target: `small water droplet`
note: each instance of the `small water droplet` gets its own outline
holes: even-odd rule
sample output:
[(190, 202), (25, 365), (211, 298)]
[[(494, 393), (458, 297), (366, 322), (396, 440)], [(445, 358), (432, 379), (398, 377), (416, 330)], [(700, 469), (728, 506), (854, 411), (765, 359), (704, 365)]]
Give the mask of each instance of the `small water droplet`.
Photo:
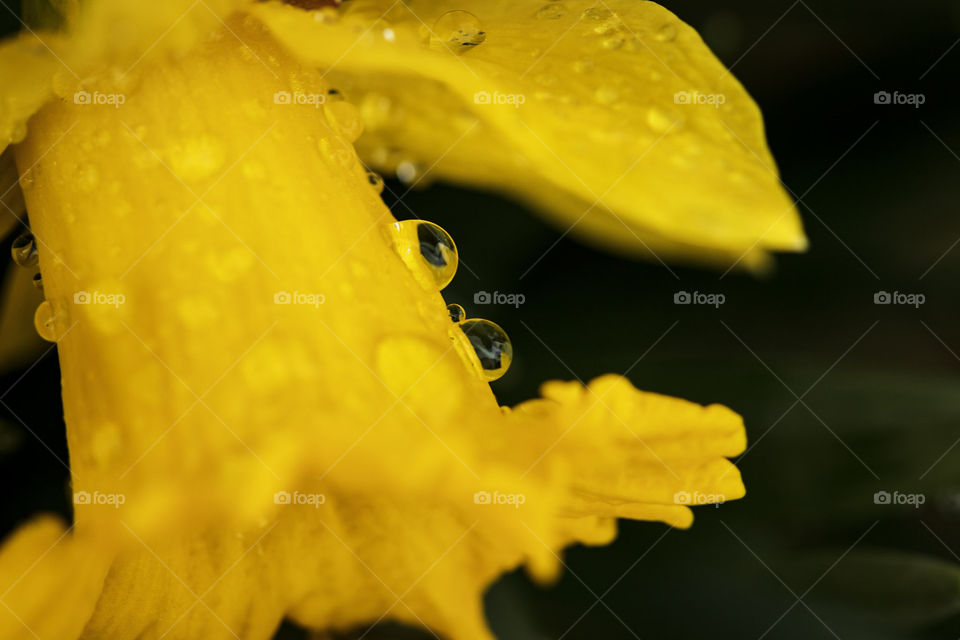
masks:
[(34, 169), (29, 169), (23, 173), (19, 177), (19, 182), (21, 189), (25, 191), (31, 189), (34, 183)]
[(38, 290), (43, 291), (42, 274), (38, 272), (34, 275), (32, 279), (32, 283)]
[(96, 429), (93, 433), (89, 443), (90, 447), (89, 452), (92, 457), (94, 462), (99, 466), (106, 466), (120, 454), (122, 449), (122, 433), (116, 423), (108, 422)]
[(496, 380), (504, 375), (509, 368), (513, 358), (513, 349), (511, 341), (504, 330), (498, 325), (488, 320), (482, 319), (471, 319), (460, 323), (460, 327), (468, 339), (479, 362), (482, 377), (488, 381)]
[(77, 176), (76, 183), (81, 190), (89, 192), (94, 190), (99, 183), (99, 172), (95, 165), (85, 165), (80, 170)]
[(614, 89), (610, 87), (599, 87), (595, 92), (594, 96), (597, 102), (603, 105), (609, 105), (616, 101), (619, 97), (619, 93)]
[(23, 141), (27, 137), (28, 130), (26, 122), (19, 122), (14, 125), (9, 135), (9, 144), (17, 144)]
[(65, 69), (61, 69), (54, 73), (51, 79), (51, 86), (54, 93), (57, 97), (64, 99), (71, 98), (73, 94), (76, 90), (79, 84), (78, 80), (70, 73)]
[(654, 38), (660, 42), (672, 42), (677, 36), (677, 30), (675, 26), (671, 24), (665, 24), (655, 33)]
[(465, 320), (465, 309), (460, 305), (455, 303), (447, 305), (447, 310), (449, 314), (452, 321), (459, 324)]
[(564, 5), (560, 3), (552, 3), (542, 6), (536, 13), (536, 17), (539, 19), (559, 19), (566, 15), (566, 9)]
[(453, 10), (442, 14), (434, 23), (430, 37), (430, 48), (446, 48), (457, 53), (466, 51), (484, 42), (486, 35), (479, 19), (470, 12), (461, 10)]
[(331, 128), (350, 142), (357, 140), (363, 131), (363, 122), (359, 111), (356, 106), (349, 102), (343, 101), (339, 101), (324, 105), (324, 111)]
[(398, 179), (405, 184), (408, 185), (412, 184), (416, 179), (419, 173), (418, 167), (413, 163), (409, 161), (404, 161), (397, 164), (396, 173)]
[(348, 167), (355, 161), (356, 157), (355, 151), (351, 145), (347, 144), (336, 138), (321, 138), (318, 143), (318, 148), (321, 154), (330, 162), (336, 166), (343, 167)]
[(611, 50), (616, 50), (622, 48), (627, 39), (626, 36), (618, 32), (602, 39), (601, 44), (604, 49)]
[(344, 101), (345, 97), (341, 91), (335, 88), (331, 88), (327, 91), (327, 95), (325, 99), (327, 103)]
[(65, 322), (62, 313), (58, 312), (50, 302), (45, 300), (37, 307), (34, 317), (34, 326), (40, 337), (50, 342), (57, 342), (64, 333)]
[(596, 21), (605, 20), (611, 17), (612, 13), (609, 9), (595, 7), (591, 7), (583, 11), (582, 15), (586, 19)]
[[(171, 146), (168, 152), (170, 159), (169, 163), (174, 172), (182, 181), (199, 181), (210, 177), (223, 166), (225, 155), (223, 147), (218, 139), (208, 135), (202, 135), (197, 137), (185, 139), (177, 142)], [(142, 141), (143, 136), (138, 133)]]
[(36, 239), (31, 232), (25, 232), (15, 239), (11, 247), (11, 253), (13, 260), (18, 266), (25, 267), (34, 267), (38, 262), (38, 255)]
[(312, 16), (315, 21), (322, 23), (336, 23), (339, 18), (339, 11), (334, 7), (322, 7), (322, 8), (312, 11)]
[(594, 66), (593, 60), (587, 58), (583, 58), (578, 60), (573, 63), (573, 68), (575, 72), (582, 73), (587, 73), (593, 70)]
[(382, 177), (377, 173), (372, 171), (368, 171), (366, 175), (367, 175), (367, 179), (370, 185), (373, 187), (377, 194), (381, 194), (384, 189), (384, 181)]
[(441, 289), (451, 282), (456, 272), (458, 264), (458, 254), (454, 242), (448, 233), (436, 224), (420, 220), (406, 220), (389, 225), (388, 229), (393, 247), (404, 262), (411, 270), (418, 281), (426, 288), (434, 287)]
[(647, 113), (647, 123), (656, 133), (664, 133), (671, 129), (675, 123), (666, 113), (655, 107), (651, 107)]

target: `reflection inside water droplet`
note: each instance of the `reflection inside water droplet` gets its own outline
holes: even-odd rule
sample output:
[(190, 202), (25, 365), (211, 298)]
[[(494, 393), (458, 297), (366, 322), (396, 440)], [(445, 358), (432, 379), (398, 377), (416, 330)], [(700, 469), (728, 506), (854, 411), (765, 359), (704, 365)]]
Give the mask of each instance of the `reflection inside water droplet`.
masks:
[(468, 50), (482, 43), (485, 39), (486, 35), (478, 18), (469, 12), (461, 10), (453, 10), (442, 14), (434, 23), (430, 37), (431, 48), (445, 48), (458, 53)]
[(14, 261), (18, 266), (25, 267), (34, 267), (38, 262), (38, 256), (36, 239), (31, 232), (25, 232), (15, 239), (11, 247), (11, 254)]
[(447, 310), (450, 316), (451, 320), (455, 323), (461, 323), (465, 318), (465, 310), (461, 305), (457, 304), (447, 304)]
[(403, 261), (412, 271), (416, 279), (425, 287), (444, 288), (454, 277), (458, 264), (458, 256), (455, 244), (449, 234), (436, 224), (420, 220), (399, 221), (387, 227), (394, 248)]
[(374, 189), (378, 194), (382, 193), (384, 189), (384, 181), (382, 177), (377, 173), (370, 170), (367, 174), (367, 179), (369, 183)]
[(512, 363), (513, 355), (512, 343), (504, 330), (498, 325), (488, 320), (482, 319), (469, 319), (458, 325), (468, 339), (479, 362), (481, 374), (484, 379), (490, 381), (498, 379), (506, 373)]
[(62, 313), (58, 312), (50, 302), (45, 300), (37, 307), (34, 317), (34, 325), (37, 332), (42, 339), (52, 342), (58, 341), (62, 336), (64, 332), (64, 320)]

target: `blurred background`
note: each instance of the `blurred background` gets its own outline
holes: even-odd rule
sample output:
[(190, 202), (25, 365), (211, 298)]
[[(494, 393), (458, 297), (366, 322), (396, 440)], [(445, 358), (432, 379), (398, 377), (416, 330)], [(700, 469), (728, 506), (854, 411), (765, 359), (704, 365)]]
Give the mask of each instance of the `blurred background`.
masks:
[[(514, 404), (536, 395), (540, 382), (626, 372), (637, 387), (707, 403), (724, 403), (744, 416), (751, 446), (738, 462), (749, 492), (745, 500), (697, 509), (694, 528), (681, 532), (656, 523), (622, 522), (619, 540), (607, 549), (570, 548), (564, 559), (569, 568), (553, 589), (538, 588), (521, 571), (504, 577), (487, 594), (489, 620), (498, 638), (791, 639), (958, 638), (960, 632), (960, 297), (956, 293), (960, 270), (960, 119), (956, 118), (957, 79), (960, 74), (960, 4), (950, 0), (898, 2), (799, 0), (699, 2), (676, 0), (662, 3), (694, 27), (759, 102), (785, 185), (796, 195), (812, 246), (807, 255), (779, 256), (776, 270), (766, 278), (622, 260), (584, 246), (521, 207), (492, 195), (438, 185), (404, 194), (406, 186), (388, 179), (385, 198), (399, 219), (417, 216), (440, 223), (458, 242), (463, 265), (444, 297), (504, 326), (517, 351), (511, 371), (493, 386), (502, 404)], [(56, 352), (52, 348), (36, 363), (0, 376), (0, 479), (5, 487), (0, 532), (4, 536), (37, 510), (69, 513), (65, 443)], [(674, 305), (677, 291), (724, 295), (723, 306)], [(523, 294), (521, 306), (474, 304), (478, 291)], [(923, 106), (874, 104), (880, 91), (924, 95)], [(431, 638), (423, 632), (382, 624), (365, 638)], [(923, 305), (874, 304), (880, 291), (924, 295)], [(286, 625), (277, 638), (306, 638), (302, 631)], [(7, 14), (2, 25), (12, 32), (18, 24)]]

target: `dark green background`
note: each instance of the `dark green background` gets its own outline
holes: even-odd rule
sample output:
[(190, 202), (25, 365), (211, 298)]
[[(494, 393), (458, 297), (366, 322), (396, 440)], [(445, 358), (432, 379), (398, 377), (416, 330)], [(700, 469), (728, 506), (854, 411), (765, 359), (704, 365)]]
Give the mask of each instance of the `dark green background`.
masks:
[[(805, 195), (800, 207), (812, 245), (808, 254), (779, 257), (777, 272), (765, 278), (624, 261), (563, 238), (522, 280), (521, 275), (556, 241), (560, 231), (518, 206), (491, 195), (437, 185), (403, 196), (404, 186), (389, 180), (385, 197), (399, 219), (415, 215), (442, 224), (458, 243), (464, 265), (445, 296), (466, 306), (469, 315), (491, 318), (509, 331), (517, 354), (512, 371), (493, 386), (504, 405), (534, 396), (541, 381), (626, 371), (653, 344), (657, 343), (629, 374), (636, 386), (701, 402), (721, 402), (743, 414), (753, 448), (739, 463), (749, 492), (746, 499), (717, 508), (699, 507), (694, 528), (675, 532), (660, 524), (623, 522), (619, 540), (607, 549), (572, 548), (565, 557), (570, 568), (555, 588), (541, 591), (519, 573), (507, 576), (488, 593), (489, 619), (499, 638), (806, 639), (956, 638), (960, 633), (960, 447), (960, 335), (956, 289), (960, 266), (957, 204), (960, 193), (960, 123), (957, 118), (960, 41), (960, 7), (956, 2), (684, 1), (665, 4), (697, 29), (759, 102), (766, 117), (770, 143), (790, 191)], [(0, 529), (5, 534), (38, 509), (69, 513), (63, 467), (10, 416), (4, 419), (0, 473), (5, 490)], [(55, 353), (50, 353), (4, 399), (59, 456), (66, 458)], [(679, 290), (726, 294), (723, 308), (674, 306), (672, 295)], [(522, 293), (527, 301), (521, 308), (473, 305), (475, 291)], [(926, 95), (922, 108), (873, 105), (873, 93), (882, 90)], [(925, 294), (922, 308), (873, 305), (878, 290)], [(873, 504), (878, 490), (925, 494), (922, 508)], [(423, 636), (385, 625), (366, 638)], [(19, 370), (0, 379), (3, 390), (24, 374)], [(298, 638), (301, 632), (285, 627), (280, 636)]]

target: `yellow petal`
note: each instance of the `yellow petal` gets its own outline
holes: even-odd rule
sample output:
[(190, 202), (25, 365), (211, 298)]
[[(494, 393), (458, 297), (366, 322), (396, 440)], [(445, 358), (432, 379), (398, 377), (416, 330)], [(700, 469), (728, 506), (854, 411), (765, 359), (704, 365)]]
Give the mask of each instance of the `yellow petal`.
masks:
[[(589, 385), (550, 383), (539, 400), (504, 413), (467, 350), (439, 292), (394, 250), (390, 216), (350, 144), (359, 131), (350, 107), (319, 104), (330, 87), (317, 70), (297, 64), (254, 20), (237, 19), (181, 59), (151, 59), (121, 104), (52, 103), (35, 115), (29, 136), (16, 149), (33, 230), (38, 237), (46, 300), (38, 316), (43, 332), (58, 341), (75, 501), (75, 533), (110, 550), (110, 569), (82, 637), (121, 640), (155, 636), (170, 639), (269, 638), (285, 614), (313, 628), (347, 627), (387, 617), (463, 640), (489, 639), (482, 611), (482, 591), (502, 572), (523, 564), (544, 581), (556, 576), (561, 548), (575, 540), (602, 545), (614, 537), (616, 516), (650, 518), (686, 527), (691, 516), (674, 494), (692, 489), (730, 499), (743, 494), (738, 474), (723, 458), (743, 449), (742, 425), (733, 413), (637, 392), (621, 377), (602, 378)], [(89, 88), (112, 96), (116, 81), (102, 75)], [(95, 589), (85, 582), (83, 603)]]
[[(781, 186), (765, 138), (759, 109), (743, 88), (706, 47), (695, 31), (656, 3), (625, 0), (600, 4), (587, 0), (548, 4), (537, 0), (390, 3), (384, 0), (360, 0), (345, 4), (339, 21), (318, 21), (308, 12), (271, 3), (252, 8), (292, 52), (328, 70), (335, 84), (361, 105), (367, 130), (357, 145), (365, 161), (380, 169), (412, 174), (411, 166), (438, 178), (504, 190), (532, 202), (560, 224), (618, 249), (658, 257), (731, 262), (745, 255), (747, 263), (758, 265), (767, 250), (802, 250), (806, 243), (797, 213)], [(463, 29), (450, 31), (448, 10), (470, 11), (486, 35), (481, 44), (463, 48)], [(459, 24), (471, 22), (461, 14)]]
[(92, 613), (108, 566), (103, 549), (94, 544), (87, 544), (65, 530), (61, 522), (45, 515), (20, 528), (4, 545), (0, 551), (0, 628), (3, 638), (10, 640), (60, 640), (79, 637), (81, 631)]
[(251, 0), (166, 0), (162, 2), (129, 2), (125, 0), (88, 0), (79, 6), (67, 5), (65, 10), (70, 23), (68, 33), (25, 32), (0, 44), (0, 85), (3, 99), (0, 103), (0, 151), (24, 138), (29, 117), (53, 97), (74, 101), (77, 91), (85, 91), (85, 84), (104, 74), (109, 75), (122, 90), (130, 90), (136, 82), (140, 65), (147, 60), (167, 54), (183, 54), (196, 42), (222, 25), (224, 18)]

